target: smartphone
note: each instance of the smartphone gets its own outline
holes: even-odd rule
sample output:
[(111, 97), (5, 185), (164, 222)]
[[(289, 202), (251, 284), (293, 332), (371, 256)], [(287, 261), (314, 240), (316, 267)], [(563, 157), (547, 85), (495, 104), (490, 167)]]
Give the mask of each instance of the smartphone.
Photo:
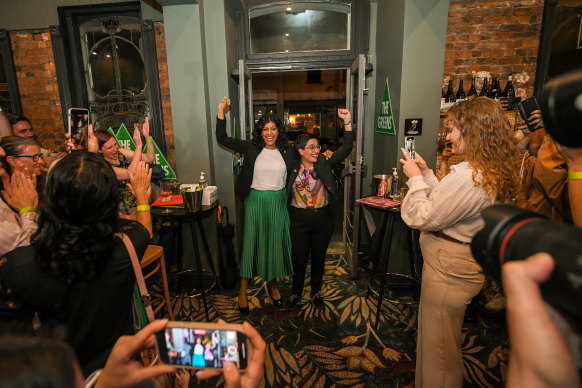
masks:
[(89, 122), (89, 113), (88, 109), (82, 108), (70, 108), (68, 111), (68, 128), (67, 132), (69, 133), (71, 141), (75, 146), (75, 149), (87, 149), (87, 130)]
[(224, 361), (232, 361), (240, 371), (247, 369), (247, 360), (250, 359), (249, 348), (246, 335), (244, 333), (242, 325), (193, 322), (169, 321), (165, 329), (156, 334), (156, 342), (161, 362), (170, 365), (182, 368), (202, 369), (207, 368), (222, 369)]
[(533, 125), (529, 122), (530, 115), (531, 117), (533, 111), (540, 109), (535, 97), (531, 97), (527, 99), (519, 102), (518, 101), (517, 105), (521, 118), (524, 120), (530, 131), (534, 132), (538, 129)]
[(405, 149), (407, 152), (410, 158), (413, 159), (415, 158), (415, 138), (413, 137), (407, 137), (406, 140), (405, 145)]

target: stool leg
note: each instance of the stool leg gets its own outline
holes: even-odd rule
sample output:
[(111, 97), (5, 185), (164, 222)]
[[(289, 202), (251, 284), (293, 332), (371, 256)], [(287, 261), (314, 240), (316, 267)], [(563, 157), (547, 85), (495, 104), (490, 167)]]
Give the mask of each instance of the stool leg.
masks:
[(163, 291), (167, 309), (170, 320), (175, 320), (169, 294), (169, 290), (166, 270), (164, 254), (162, 253), (160, 260), (161, 266), (162, 277), (163, 285)]
[(385, 286), (386, 280), (386, 273), (388, 268), (390, 252), (391, 247), (394, 222), (394, 217), (391, 211), (385, 216), (389, 217), (389, 224), (388, 228), (389, 230), (389, 234), (387, 238), (387, 245), (385, 253), (385, 257), (382, 275), (382, 280), (380, 285), (380, 289), (378, 293), (378, 298), (376, 315), (374, 328), (377, 329), (378, 326), (382, 303), (383, 294)]
[(209, 321), (209, 315), (206, 296), (206, 293), (204, 289), (204, 285), (202, 281), (202, 269), (200, 255), (196, 233), (195, 232), (196, 228), (194, 220), (195, 215), (190, 215), (190, 220), (191, 232), (193, 241), (196, 263), (199, 277), (198, 282), (200, 286), (203, 303), (205, 310), (206, 320)]

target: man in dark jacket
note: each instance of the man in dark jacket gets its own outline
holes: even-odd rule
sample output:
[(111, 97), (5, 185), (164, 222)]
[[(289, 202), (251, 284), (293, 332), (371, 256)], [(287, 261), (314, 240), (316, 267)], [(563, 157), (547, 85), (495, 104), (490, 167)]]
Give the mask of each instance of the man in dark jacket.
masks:
[(301, 299), (306, 269), (309, 256), (311, 256), (311, 300), (316, 308), (323, 308), (324, 301), (320, 293), (322, 284), (326, 251), (333, 232), (333, 205), (338, 193), (332, 168), (342, 162), (351, 152), (355, 135), (352, 131), (351, 122), (351, 115), (348, 109), (338, 109), (338, 115), (344, 122), (345, 129), (343, 145), (328, 159), (321, 153), (317, 138), (313, 135), (307, 134), (300, 135), (296, 140), (295, 145), (301, 157), (291, 169), (287, 183), (287, 187), (294, 272), (292, 293), (287, 301), (287, 308), (294, 308)]

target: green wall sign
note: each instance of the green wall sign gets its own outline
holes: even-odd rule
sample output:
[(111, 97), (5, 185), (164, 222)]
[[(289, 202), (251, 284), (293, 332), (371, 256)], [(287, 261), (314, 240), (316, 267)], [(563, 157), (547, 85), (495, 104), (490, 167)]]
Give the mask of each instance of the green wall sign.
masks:
[(391, 135), (396, 135), (394, 122), (393, 115), (390, 98), (388, 79), (386, 79), (385, 86), (378, 115), (376, 128), (376, 132), (385, 133)]

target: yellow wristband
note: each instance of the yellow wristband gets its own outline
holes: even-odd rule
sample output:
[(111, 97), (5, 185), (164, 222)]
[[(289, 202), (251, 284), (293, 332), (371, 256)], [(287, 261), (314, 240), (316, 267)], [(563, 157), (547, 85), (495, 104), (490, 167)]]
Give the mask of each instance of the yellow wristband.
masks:
[(581, 180), (582, 178), (582, 172), (568, 172), (568, 179), (571, 180)]
[(153, 142), (152, 138), (148, 138), (147, 140), (146, 138), (146, 143), (153, 143)]
[(150, 205), (138, 205), (137, 208), (138, 213), (140, 211), (150, 211), (151, 208)]
[(29, 207), (24, 207), (19, 210), (19, 214), (22, 215), (23, 215), (29, 212), (36, 212), (37, 210), (37, 208), (33, 206), (27, 206)]

